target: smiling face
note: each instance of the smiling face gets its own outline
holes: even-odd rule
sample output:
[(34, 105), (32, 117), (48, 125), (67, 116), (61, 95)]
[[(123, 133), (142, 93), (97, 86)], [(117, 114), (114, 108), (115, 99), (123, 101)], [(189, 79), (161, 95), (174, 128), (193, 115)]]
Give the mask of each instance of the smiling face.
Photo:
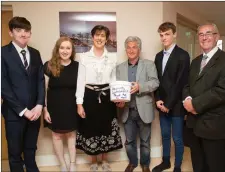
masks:
[(106, 36), (106, 34), (104, 30), (97, 30), (94, 35), (92, 39), (93, 39), (93, 44), (95, 48), (99, 49), (103, 49), (107, 41)]
[(13, 30), (9, 32), (9, 34), (12, 39), (18, 46), (22, 48), (26, 47), (30, 39), (31, 35), (31, 31), (29, 30), (18, 28), (13, 28), (15, 29), (11, 29)]
[(163, 45), (166, 50), (169, 49), (174, 42), (176, 37), (176, 33), (173, 33), (172, 29), (170, 29), (164, 32), (161, 31), (159, 34), (160, 35), (160, 39)]
[(211, 51), (215, 46), (216, 48), (217, 42), (219, 39), (219, 34), (218, 32), (213, 25), (205, 25), (201, 26), (198, 30), (198, 37), (200, 46), (205, 53), (207, 53)]
[(136, 42), (128, 42), (126, 46), (126, 53), (128, 57), (129, 60), (134, 60), (138, 58), (140, 54), (140, 50), (138, 46), (138, 43)]
[(72, 46), (73, 46), (70, 41), (63, 41), (60, 46), (59, 49), (59, 53), (61, 60), (65, 61), (69, 60), (72, 54)]

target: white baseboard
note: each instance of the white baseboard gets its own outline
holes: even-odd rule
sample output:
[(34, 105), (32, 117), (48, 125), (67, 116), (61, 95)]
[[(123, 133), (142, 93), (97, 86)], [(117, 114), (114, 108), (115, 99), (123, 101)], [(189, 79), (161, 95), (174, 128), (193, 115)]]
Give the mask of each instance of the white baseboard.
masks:
[[(59, 165), (59, 163), (57, 159), (56, 155), (37, 155), (36, 158), (37, 165), (40, 167), (41, 166), (55, 166)], [(108, 153), (108, 160), (111, 162), (121, 161), (125, 161), (128, 160), (127, 155), (125, 150), (123, 149), (124, 150), (116, 151)], [(88, 155), (84, 154), (77, 154), (76, 161), (77, 165), (78, 164), (90, 163), (90, 158)], [(162, 155), (162, 147), (160, 146), (158, 147), (152, 147), (151, 150), (151, 157), (154, 158), (161, 157)], [(69, 156), (70, 155), (66, 154), (65, 155), (66, 162), (70, 163), (69, 162)], [(138, 149), (138, 158), (140, 158), (140, 149)], [(8, 161), (7, 160), (3, 160), (2, 163), (8, 163)]]

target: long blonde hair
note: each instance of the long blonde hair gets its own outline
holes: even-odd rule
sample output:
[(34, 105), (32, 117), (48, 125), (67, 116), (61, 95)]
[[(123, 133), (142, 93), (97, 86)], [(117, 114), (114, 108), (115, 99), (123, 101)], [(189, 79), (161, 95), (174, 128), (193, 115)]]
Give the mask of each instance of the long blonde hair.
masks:
[(60, 75), (60, 73), (63, 68), (63, 66), (61, 64), (61, 58), (59, 53), (59, 49), (62, 42), (69, 41), (71, 43), (72, 47), (72, 53), (70, 59), (73, 60), (75, 59), (75, 48), (74, 44), (70, 38), (68, 37), (62, 36), (64, 37), (61, 37), (57, 40), (53, 50), (52, 53), (52, 57), (49, 62), (48, 64), (48, 68), (49, 72), (50, 72), (54, 75), (52, 76), (59, 77)]

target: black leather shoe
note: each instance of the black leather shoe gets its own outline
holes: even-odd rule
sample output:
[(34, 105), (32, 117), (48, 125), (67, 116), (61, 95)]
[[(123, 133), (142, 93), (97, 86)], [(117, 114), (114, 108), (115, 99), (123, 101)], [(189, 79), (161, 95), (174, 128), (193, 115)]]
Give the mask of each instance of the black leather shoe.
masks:
[(173, 171), (174, 172), (181, 172), (181, 168), (177, 167), (175, 167)]
[(125, 172), (133, 172), (133, 171), (136, 167), (132, 164), (129, 163), (125, 170)]
[(162, 163), (152, 169), (152, 172), (162, 172), (162, 171), (170, 168), (171, 166), (170, 162), (169, 161), (167, 162), (168, 161), (163, 161)]

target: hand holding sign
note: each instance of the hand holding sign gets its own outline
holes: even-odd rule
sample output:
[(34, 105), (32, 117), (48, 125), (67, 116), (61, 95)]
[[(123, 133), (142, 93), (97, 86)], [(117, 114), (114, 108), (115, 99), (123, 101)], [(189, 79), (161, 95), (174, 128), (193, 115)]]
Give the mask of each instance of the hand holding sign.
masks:
[(131, 85), (132, 83), (131, 90), (131, 94), (136, 93), (138, 90), (139, 92), (139, 84), (136, 82), (132, 82)]
[(117, 81), (110, 84), (110, 95), (111, 101), (116, 102), (126, 102), (130, 101), (130, 97), (131, 83), (126, 81)]

